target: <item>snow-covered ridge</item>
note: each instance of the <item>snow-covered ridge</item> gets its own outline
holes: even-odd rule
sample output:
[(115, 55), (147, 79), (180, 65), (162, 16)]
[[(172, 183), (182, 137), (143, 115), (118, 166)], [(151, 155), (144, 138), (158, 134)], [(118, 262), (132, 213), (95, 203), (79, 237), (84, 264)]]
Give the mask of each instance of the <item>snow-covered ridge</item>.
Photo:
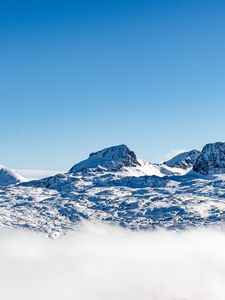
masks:
[[(206, 226), (212, 224), (225, 227), (225, 182), (224, 143), (218, 143), (205, 146), (200, 154), (195, 150), (184, 153), (163, 164), (154, 164), (137, 158), (136, 154), (124, 145), (114, 146), (91, 154), (88, 159), (75, 165), (68, 173), (56, 175), (39, 180), (16, 184), (10, 184), (6, 186), (0, 186), (0, 226), (29, 228), (43, 233), (48, 236), (57, 237), (78, 226), (81, 220), (93, 220), (103, 222), (109, 222), (133, 229), (150, 229), (161, 227), (177, 230), (194, 226)], [(214, 176), (204, 176), (212, 173)]]
[(125, 145), (120, 145), (118, 146), (113, 146), (90, 154), (89, 158), (83, 161), (78, 163), (71, 168), (68, 172), (74, 174), (78, 172), (84, 172), (88, 170), (93, 170), (98, 172), (103, 171), (123, 172), (124, 176), (141, 176), (146, 175), (150, 176), (154, 175), (160, 177), (172, 175), (183, 175), (187, 173), (192, 167), (199, 153), (196, 149), (177, 156), (169, 161), (162, 164), (154, 164), (144, 160), (138, 159), (134, 151), (132, 151)]

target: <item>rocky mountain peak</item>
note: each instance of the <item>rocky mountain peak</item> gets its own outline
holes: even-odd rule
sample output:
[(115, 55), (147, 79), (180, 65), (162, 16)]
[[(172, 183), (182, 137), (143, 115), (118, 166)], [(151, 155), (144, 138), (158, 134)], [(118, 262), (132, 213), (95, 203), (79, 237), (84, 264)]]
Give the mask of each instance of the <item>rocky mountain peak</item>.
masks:
[(223, 142), (215, 142), (217, 143), (212, 143), (205, 145), (195, 163), (193, 169), (196, 172), (203, 175), (216, 174), (220, 174), (225, 173), (225, 143)]
[(184, 152), (177, 155), (171, 159), (163, 163), (167, 166), (170, 167), (172, 167), (181, 168), (186, 170), (187, 169), (192, 168), (196, 161), (200, 153), (200, 151), (196, 150), (192, 150), (190, 151)]
[(122, 144), (123, 145), (114, 146), (92, 153), (89, 156), (89, 158), (77, 164), (70, 169), (69, 173), (79, 172), (80, 171), (84, 169), (91, 169), (100, 167), (105, 168), (111, 170), (121, 169), (123, 167), (130, 167), (140, 165), (138, 161), (135, 153), (129, 149), (126, 145)]

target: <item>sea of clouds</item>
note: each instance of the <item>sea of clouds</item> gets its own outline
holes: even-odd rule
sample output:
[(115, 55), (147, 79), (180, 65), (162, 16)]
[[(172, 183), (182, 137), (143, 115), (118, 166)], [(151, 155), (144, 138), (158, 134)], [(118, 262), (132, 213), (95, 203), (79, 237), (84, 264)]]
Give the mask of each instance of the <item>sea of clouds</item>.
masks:
[(71, 233), (58, 240), (52, 240), (31, 232), (7, 230), (0, 230), (0, 299), (5, 300), (90, 300), (143, 300), (225, 300), (225, 233), (218, 230), (202, 229), (177, 233), (164, 231), (148, 232), (132, 232), (116, 227), (97, 224), (85, 223), (78, 232)]

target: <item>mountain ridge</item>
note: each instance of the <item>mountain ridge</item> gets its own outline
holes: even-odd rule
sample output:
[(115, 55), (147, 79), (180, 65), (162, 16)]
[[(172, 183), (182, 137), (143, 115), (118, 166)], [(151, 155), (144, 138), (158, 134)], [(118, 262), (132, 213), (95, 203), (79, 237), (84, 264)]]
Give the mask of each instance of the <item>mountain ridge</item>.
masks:
[[(157, 228), (165, 228), (171, 230), (182, 230), (187, 228), (213, 225), (223, 227), (225, 223), (225, 172), (220, 174), (223, 170), (223, 145), (205, 146), (198, 156), (197, 150), (189, 151), (167, 163), (159, 164), (154, 164), (138, 159), (135, 153), (124, 145), (118, 145), (101, 150), (90, 155), (88, 159), (74, 165), (69, 172), (33, 181), (7, 185), (9, 186), (0, 186), (0, 227), (19, 228), (28, 228), (53, 238), (61, 236), (74, 229), (84, 220), (95, 221), (115, 224), (135, 230), (151, 230)], [(203, 156), (205, 160), (209, 158), (210, 174), (202, 174), (205, 164), (199, 164)], [(222, 168), (218, 169), (217, 162), (222, 162)], [(205, 156), (205, 147), (208, 149)]]

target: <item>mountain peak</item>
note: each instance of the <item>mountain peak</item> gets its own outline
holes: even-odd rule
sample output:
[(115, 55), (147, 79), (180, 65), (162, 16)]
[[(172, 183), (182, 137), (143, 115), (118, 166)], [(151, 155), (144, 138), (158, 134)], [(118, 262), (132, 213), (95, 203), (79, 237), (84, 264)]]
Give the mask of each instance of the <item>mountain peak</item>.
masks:
[(167, 166), (170, 167), (176, 167), (184, 169), (187, 169), (192, 168), (196, 161), (200, 153), (200, 151), (196, 150), (190, 150), (192, 151), (187, 151), (179, 154), (174, 157), (171, 159), (163, 163)]
[(193, 168), (194, 171), (200, 174), (204, 175), (225, 173), (225, 143), (223, 142), (217, 142), (215, 143), (210, 143), (205, 145), (202, 150)]
[(70, 169), (69, 173), (79, 172), (80, 171), (84, 169), (89, 169), (101, 167), (111, 170), (115, 170), (120, 169), (123, 167), (134, 166), (141, 165), (138, 161), (135, 153), (129, 149), (126, 145), (122, 144), (123, 145), (113, 146), (96, 152), (90, 153), (89, 158), (77, 164)]

